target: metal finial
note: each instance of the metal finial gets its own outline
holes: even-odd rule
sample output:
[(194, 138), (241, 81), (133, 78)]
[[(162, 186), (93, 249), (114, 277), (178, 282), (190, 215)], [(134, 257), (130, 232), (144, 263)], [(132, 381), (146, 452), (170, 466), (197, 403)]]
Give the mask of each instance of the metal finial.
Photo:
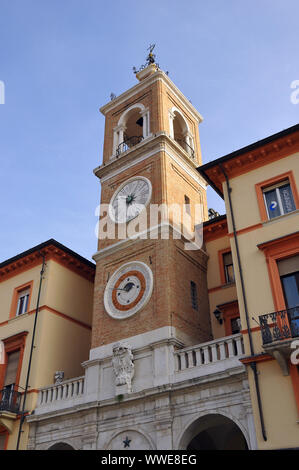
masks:
[(157, 55), (153, 54), (154, 47), (155, 49), (156, 44), (150, 44), (148, 48), (147, 49), (149, 52), (146, 58), (146, 63), (142, 65), (141, 66), (137, 71), (137, 67), (133, 67), (133, 71), (135, 74), (139, 72), (148, 66), (152, 64), (155, 64), (157, 69), (159, 69), (159, 64), (155, 62), (156, 56)]

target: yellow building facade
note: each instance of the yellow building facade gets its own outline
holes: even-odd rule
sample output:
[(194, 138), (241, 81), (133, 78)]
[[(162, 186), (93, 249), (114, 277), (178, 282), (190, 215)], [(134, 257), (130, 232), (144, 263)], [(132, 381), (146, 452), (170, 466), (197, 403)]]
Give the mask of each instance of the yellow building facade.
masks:
[[(216, 307), (224, 322), (239, 314), (245, 346), (246, 358), (241, 360), (247, 367), (259, 449), (299, 448), (299, 375), (298, 370), (299, 356), (296, 352), (299, 344), (299, 201), (298, 197), (299, 177), (299, 126), (297, 125), (200, 167), (198, 171), (226, 202), (227, 217), (218, 217), (208, 223), (205, 228), (209, 257), (208, 278), (210, 273), (210, 298), (211, 314)], [(225, 248), (231, 251), (235, 281), (227, 279), (225, 256)], [(237, 300), (238, 310), (235, 305), (225, 302)]]
[[(90, 347), (94, 265), (90, 262), (56, 241), (52, 239), (0, 264), (0, 336), (1, 344), (0, 385), (0, 441), (1, 449), (14, 450), (17, 446), (25, 393), (26, 391), (25, 416), (29, 415), (35, 407), (39, 388), (54, 382), (60, 378), (58, 372), (63, 373), (63, 380), (82, 374), (81, 362), (87, 358)], [(27, 449), (28, 425), (24, 422), (18, 445), (18, 449)], [(27, 391), (26, 386), (35, 319), (36, 319), (35, 335)], [(44, 268), (41, 274), (44, 261)]]

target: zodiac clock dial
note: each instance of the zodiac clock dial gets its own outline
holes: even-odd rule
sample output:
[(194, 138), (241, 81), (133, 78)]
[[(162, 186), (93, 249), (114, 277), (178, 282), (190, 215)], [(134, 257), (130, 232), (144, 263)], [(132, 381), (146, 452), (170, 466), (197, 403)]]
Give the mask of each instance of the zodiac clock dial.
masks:
[(137, 217), (149, 202), (151, 198), (152, 188), (150, 181), (147, 178), (140, 176), (129, 179), (120, 186), (114, 194), (110, 202), (109, 213), (110, 217), (114, 222), (121, 223), (127, 222)]
[(135, 314), (145, 306), (149, 300), (152, 292), (153, 284), (153, 277), (151, 269), (143, 262), (135, 261), (137, 262), (130, 262), (123, 265), (113, 273), (107, 284), (104, 295), (104, 303), (107, 313), (112, 317), (116, 319), (122, 319), (127, 318)]

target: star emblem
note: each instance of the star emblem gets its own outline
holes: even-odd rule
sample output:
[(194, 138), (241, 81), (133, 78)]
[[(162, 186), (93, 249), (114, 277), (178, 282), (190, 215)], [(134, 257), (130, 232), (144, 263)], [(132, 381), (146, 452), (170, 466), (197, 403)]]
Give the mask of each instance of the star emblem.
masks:
[(131, 441), (128, 437), (127, 435), (126, 438), (123, 442), (124, 444), (124, 448), (129, 447), (130, 447), (130, 443)]

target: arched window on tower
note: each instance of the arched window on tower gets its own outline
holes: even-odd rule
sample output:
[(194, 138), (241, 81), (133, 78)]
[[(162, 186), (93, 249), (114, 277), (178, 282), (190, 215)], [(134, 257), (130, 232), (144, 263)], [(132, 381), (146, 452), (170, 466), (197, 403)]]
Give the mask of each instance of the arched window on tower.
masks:
[(150, 136), (149, 127), (149, 111), (141, 104), (136, 104), (127, 109), (120, 118), (118, 124), (114, 129), (113, 150), (113, 156), (118, 156), (122, 153), (134, 147), (144, 139)]
[(189, 130), (187, 123), (184, 118), (182, 114), (176, 109), (172, 109), (169, 113), (170, 121), (170, 134), (173, 139), (189, 154), (190, 158), (194, 159), (195, 157), (193, 138)]

